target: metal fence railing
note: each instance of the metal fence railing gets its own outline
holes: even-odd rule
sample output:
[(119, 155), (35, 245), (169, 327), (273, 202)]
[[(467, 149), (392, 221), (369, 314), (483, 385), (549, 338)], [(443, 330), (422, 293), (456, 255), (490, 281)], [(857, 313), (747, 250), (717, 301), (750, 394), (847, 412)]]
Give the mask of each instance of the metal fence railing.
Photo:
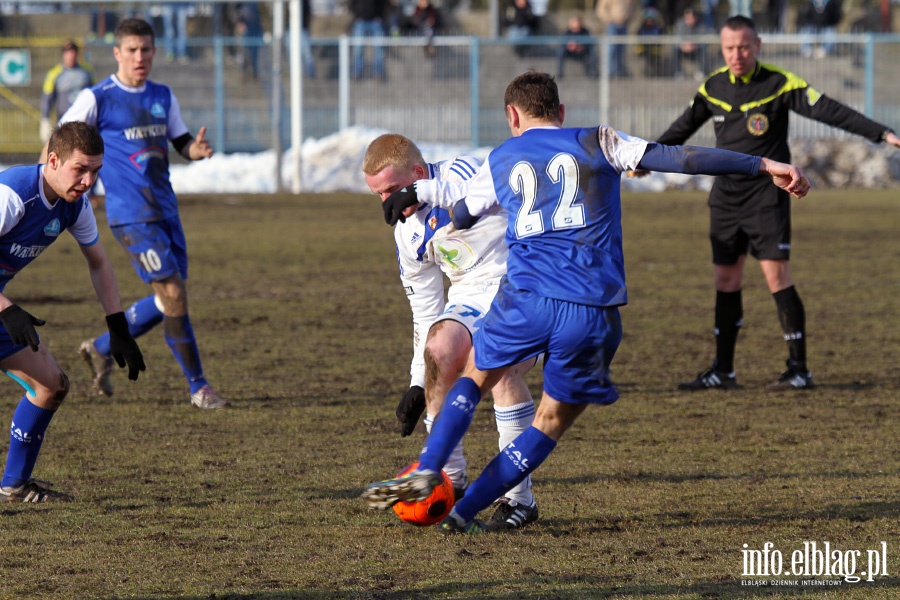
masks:
[[(267, 38), (210, 37), (189, 39), (189, 60), (171, 63), (159, 54), (151, 77), (174, 88), (186, 121), (194, 131), (205, 124), (218, 152), (259, 151), (274, 148), (277, 134), (286, 148), (290, 137), (289, 94), (292, 88), (302, 90), (303, 137), (321, 138), (351, 126), (366, 126), (400, 132), (422, 142), (439, 142), (480, 146), (495, 145), (508, 136), (502, 103), (505, 86), (514, 76), (530, 68), (559, 74), (559, 51), (565, 37), (534, 37), (520, 42), (464, 36), (436, 37), (434, 54), (425, 52), (422, 38), (313, 38), (311, 43), (315, 77), (304, 71), (301, 81), (291, 81), (286, 58), (281, 74), (272, 74), (272, 42)], [(593, 37), (599, 70), (597, 77), (569, 59), (559, 83), (569, 125), (609, 124), (645, 139), (659, 135), (692, 99), (704, 71), (721, 66), (717, 36), (696, 38), (708, 55), (706, 65), (689, 60), (676, 73), (675, 52), (680, 40), (674, 37)], [(761, 60), (797, 73), (822, 92), (900, 130), (900, 78), (896, 77), (900, 53), (900, 34), (848, 34), (832, 37), (833, 48), (825, 60), (804, 52), (806, 39), (798, 35), (765, 35)], [(37, 110), (43, 73), (58, 59), (59, 40), (54, 38), (0, 39), (0, 50), (28, 50), (32, 77), (27, 85), (0, 85), (0, 162), (9, 162), (9, 156), (39, 152)], [(100, 80), (116, 70), (111, 45), (101, 40), (85, 41), (85, 55)], [(792, 121), (793, 137), (812, 138), (842, 136), (841, 132), (796, 116)], [(614, 44), (623, 45), (630, 77), (611, 78), (607, 59)], [(364, 50), (365, 68), (359, 78), (354, 78), (352, 64), (358, 48)], [(378, 77), (373, 65), (376, 46), (384, 51), (384, 77)], [(712, 144), (711, 126), (693, 138), (691, 143)], [(275, 89), (283, 97), (275, 103)]]

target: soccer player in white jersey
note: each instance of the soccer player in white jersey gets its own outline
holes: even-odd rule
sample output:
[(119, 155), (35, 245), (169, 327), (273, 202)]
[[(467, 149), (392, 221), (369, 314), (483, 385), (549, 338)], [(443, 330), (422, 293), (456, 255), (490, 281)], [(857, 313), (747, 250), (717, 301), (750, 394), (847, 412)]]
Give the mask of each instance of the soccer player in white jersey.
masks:
[[(178, 203), (170, 182), (168, 148), (169, 141), (185, 159), (198, 160), (211, 157), (213, 153), (202, 126), (195, 139), (183, 121), (177, 100), (168, 87), (149, 80), (156, 48), (154, 34), (149, 24), (140, 19), (130, 18), (120, 22), (115, 31), (114, 56), (118, 64), (117, 72), (96, 85), (81, 92), (59, 122), (82, 121), (97, 126), (106, 144), (106, 159), (101, 175), (105, 190), (108, 222), (116, 239), (129, 255), (133, 267), (144, 282), (150, 284), (154, 293), (135, 303), (126, 312), (132, 334), (138, 338), (162, 321), (165, 340), (187, 379), (192, 404), (203, 409), (224, 408), (227, 404), (210, 386), (203, 372), (198, 346), (189, 316), (187, 288), (188, 263), (185, 237), (178, 212)], [(96, 392), (111, 396), (109, 337), (105, 334), (81, 344), (80, 354), (90, 368)]]
[[(469, 230), (460, 231), (453, 227), (447, 210), (419, 204), (406, 208), (394, 230), (401, 280), (413, 313), (413, 357), (410, 370), (410, 388), (402, 397), (396, 411), (403, 437), (411, 434), (422, 412), (426, 410), (425, 427), (430, 432), (445, 395), (465, 365), (472, 346), (471, 337), (487, 311), (505, 272), (508, 251), (504, 237), (507, 216), (499, 209), (488, 213)], [(442, 185), (451, 183), (463, 186), (478, 170), (481, 161), (465, 155), (436, 163), (427, 163), (415, 143), (400, 134), (383, 134), (370, 143), (363, 159), (363, 170), (369, 188), (383, 199), (414, 182)], [(531, 425), (534, 414), (534, 403), (523, 377), (535, 362), (531, 358), (509, 371), (492, 389), (500, 449)], [(488, 526), (501, 529), (518, 529), (538, 519), (538, 510), (532, 491), (529, 477), (499, 497)], [(443, 467), (459, 496), (467, 483), (466, 462), (461, 439)], [(444, 274), (450, 283), (445, 302)]]
[(0, 485), (0, 502), (21, 502), (72, 501), (70, 495), (51, 489), (48, 484), (31, 478), (49, 423), (69, 391), (68, 379), (36, 332), (35, 327), (44, 325), (45, 321), (32, 316), (3, 293), (8, 282), (37, 257), (66, 230), (76, 239), (86, 260), (95, 291), (105, 312), (110, 335), (111, 354), (120, 366), (128, 366), (130, 379), (135, 380), (145, 367), (141, 351), (131, 335), (122, 308), (116, 278), (98, 235), (97, 225), (86, 193), (94, 183), (103, 161), (104, 142), (94, 127), (78, 122), (66, 124), (51, 134), (46, 164), (13, 167), (0, 173), (0, 337), (0, 369), (27, 390), (15, 409), (10, 429), (10, 444), (5, 468)]
[[(607, 126), (562, 129), (564, 111), (554, 79), (545, 73), (528, 72), (511, 81), (503, 100), (512, 137), (491, 152), (469, 187), (466, 198), (453, 206), (453, 224), (464, 229), (476, 218), (502, 206), (508, 213), (506, 236), (509, 247), (508, 273), (479, 329), (474, 333), (472, 358), (444, 400), (442, 411), (419, 457), (420, 467), (407, 476), (371, 484), (362, 494), (372, 508), (384, 509), (401, 500), (426, 498), (438, 481), (436, 474), (468, 427), (481, 396), (510, 366), (544, 353), (544, 391), (532, 426), (499, 452), (440, 525), (441, 532), (476, 534), (487, 529), (475, 516), (496, 497), (528, 475), (547, 458), (563, 434), (589, 404), (608, 405), (619, 399), (610, 377), (610, 365), (623, 335), (618, 307), (627, 303), (622, 245), (620, 175), (629, 169), (716, 175), (724, 173), (769, 174), (778, 186), (802, 198), (810, 186), (798, 168), (762, 158), (717, 149), (660, 145), (626, 135)], [(387, 202), (392, 213), (396, 208), (393, 195)]]

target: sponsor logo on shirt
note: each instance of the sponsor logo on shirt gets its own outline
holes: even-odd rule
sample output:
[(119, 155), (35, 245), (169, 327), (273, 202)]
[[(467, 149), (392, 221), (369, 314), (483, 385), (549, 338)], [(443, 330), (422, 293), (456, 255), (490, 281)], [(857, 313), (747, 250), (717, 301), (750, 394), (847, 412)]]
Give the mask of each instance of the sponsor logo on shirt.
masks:
[(34, 258), (40, 255), (48, 246), (22, 246), (14, 242), (10, 247), (10, 254), (18, 258)]
[(156, 158), (154, 159), (164, 160), (166, 156), (166, 153), (158, 147), (150, 146), (130, 156), (132, 161), (139, 169), (143, 169), (145, 164), (150, 160)]
[(478, 261), (472, 248), (462, 240), (458, 238), (445, 238), (435, 245), (435, 248), (440, 255), (440, 261), (455, 270), (465, 271), (476, 265)]
[(722, 115), (716, 115), (714, 116), (713, 117), (713, 122), (716, 123), (724, 123), (726, 118)]
[(53, 237), (57, 237), (59, 235), (61, 226), (59, 220), (55, 218), (44, 227), (43, 231), (45, 235)]
[(127, 140), (135, 140), (156, 137), (162, 137), (166, 136), (167, 130), (167, 124), (153, 124), (155, 125), (139, 126), (125, 129), (123, 132)]

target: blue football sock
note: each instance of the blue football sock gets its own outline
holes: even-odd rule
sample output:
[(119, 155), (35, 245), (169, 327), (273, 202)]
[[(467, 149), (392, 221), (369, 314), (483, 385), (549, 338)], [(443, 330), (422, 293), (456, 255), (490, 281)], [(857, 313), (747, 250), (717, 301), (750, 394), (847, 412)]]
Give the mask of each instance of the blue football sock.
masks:
[[(136, 302), (124, 312), (129, 325), (129, 331), (134, 338), (139, 337), (160, 323), (163, 319), (163, 314), (156, 304), (155, 295), (151, 295)], [(104, 356), (110, 356), (109, 333), (107, 332), (97, 337), (94, 343), (95, 348), (98, 353)]]
[(477, 479), (468, 487), (464, 496), (454, 507), (456, 514), (467, 522), (471, 521), (480, 511), (486, 508), (529, 475), (549, 456), (557, 444), (554, 440), (534, 427), (529, 427), (497, 455), (492, 460)]
[(164, 336), (166, 341), (189, 383), (191, 395), (207, 385), (207, 381), (204, 376), (200, 359), (198, 347), (188, 314), (181, 317), (164, 317)]
[(440, 412), (433, 425), (419, 459), (420, 464), (419, 468), (435, 471), (441, 470), (470, 425), (477, 405), (481, 398), (481, 391), (472, 379), (463, 377), (458, 379), (448, 392), (445, 398)]
[(33, 471), (46, 431), (55, 411), (41, 408), (31, 403), (27, 397), (23, 397), (15, 410), (10, 431), (10, 444), (5, 471), (0, 486), (5, 487), (18, 487), (29, 480)]

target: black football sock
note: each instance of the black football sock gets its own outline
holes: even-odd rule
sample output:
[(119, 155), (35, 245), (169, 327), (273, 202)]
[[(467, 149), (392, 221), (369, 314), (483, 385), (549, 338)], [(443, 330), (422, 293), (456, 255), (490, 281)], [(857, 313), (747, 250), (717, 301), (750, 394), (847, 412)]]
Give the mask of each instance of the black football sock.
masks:
[(794, 285), (773, 294), (778, 311), (778, 315), (784, 334), (784, 338), (787, 343), (789, 352), (789, 367), (806, 370), (806, 357), (805, 309)]
[(717, 370), (726, 373), (734, 372), (734, 360), (735, 348), (739, 330), (742, 325), (742, 292), (739, 290), (734, 292), (717, 291), (716, 297), (715, 316), (716, 356)]

